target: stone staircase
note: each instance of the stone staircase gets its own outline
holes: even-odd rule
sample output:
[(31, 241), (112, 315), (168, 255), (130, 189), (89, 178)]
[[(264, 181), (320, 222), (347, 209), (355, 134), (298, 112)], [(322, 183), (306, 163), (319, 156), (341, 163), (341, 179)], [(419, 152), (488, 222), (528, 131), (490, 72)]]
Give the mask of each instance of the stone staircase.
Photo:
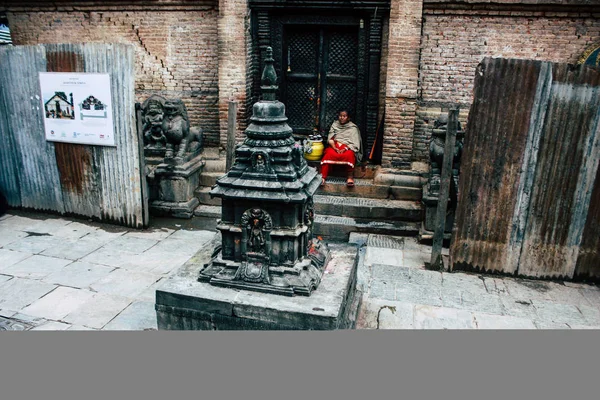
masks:
[[(315, 234), (329, 240), (342, 241), (348, 240), (350, 232), (381, 234), (400, 236), (410, 236), (417, 235), (424, 217), (424, 208), (421, 202), (422, 188), (425, 181), (425, 168), (419, 164), (411, 171), (396, 171), (384, 170), (377, 166), (355, 167), (355, 186), (349, 189), (345, 183), (345, 178), (341, 176), (336, 168), (331, 168), (331, 174), (324, 186), (320, 188), (314, 198), (315, 210)], [(200, 178), (200, 187), (194, 192), (200, 203), (194, 212), (193, 225), (198, 228), (211, 230), (215, 228), (221, 212), (220, 199), (210, 197), (209, 192), (218, 179), (225, 174), (225, 163), (222, 159), (207, 160)], [(312, 166), (318, 168), (318, 163), (308, 162)]]

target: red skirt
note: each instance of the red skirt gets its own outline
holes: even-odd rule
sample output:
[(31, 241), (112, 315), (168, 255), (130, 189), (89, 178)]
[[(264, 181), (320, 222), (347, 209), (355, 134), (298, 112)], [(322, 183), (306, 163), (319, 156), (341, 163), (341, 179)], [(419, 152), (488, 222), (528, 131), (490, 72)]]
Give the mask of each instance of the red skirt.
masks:
[(352, 150), (348, 149), (341, 153), (337, 153), (331, 146), (325, 149), (323, 157), (321, 161), (321, 165), (326, 164), (347, 165), (354, 169), (355, 161), (355, 154)]

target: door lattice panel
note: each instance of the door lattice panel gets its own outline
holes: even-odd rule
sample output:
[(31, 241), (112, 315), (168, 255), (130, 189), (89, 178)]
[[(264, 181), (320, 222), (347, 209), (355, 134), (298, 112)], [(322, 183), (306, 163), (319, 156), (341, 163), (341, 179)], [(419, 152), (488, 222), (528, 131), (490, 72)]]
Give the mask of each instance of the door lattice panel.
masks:
[(318, 45), (318, 37), (316, 32), (304, 31), (296, 31), (289, 35), (288, 48), (290, 73), (315, 73), (317, 67)]
[(356, 105), (355, 98), (356, 88), (354, 82), (330, 82), (327, 87), (326, 100), (325, 104), (326, 108), (325, 115), (324, 126), (327, 126), (327, 130), (333, 121), (337, 119), (339, 109), (348, 109), (352, 117), (354, 116)]
[(358, 46), (357, 39), (357, 35), (353, 32), (332, 32), (329, 47), (328, 74), (350, 75), (356, 78), (357, 66), (357, 58), (356, 60)]
[(315, 125), (316, 106), (315, 103), (315, 86), (310, 82), (288, 82), (287, 93), (287, 108), (288, 122), (294, 131), (308, 130), (312, 130)]

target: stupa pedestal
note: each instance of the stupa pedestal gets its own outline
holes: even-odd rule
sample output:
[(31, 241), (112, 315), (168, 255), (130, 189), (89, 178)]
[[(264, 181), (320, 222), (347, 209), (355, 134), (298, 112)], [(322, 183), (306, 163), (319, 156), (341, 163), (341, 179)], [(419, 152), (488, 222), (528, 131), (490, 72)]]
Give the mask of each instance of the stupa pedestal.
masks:
[(319, 286), (310, 296), (290, 296), (216, 286), (206, 282), (197, 281), (198, 274), (211, 259), (212, 248), (203, 249), (185, 265), (166, 280), (156, 292), (156, 302), (157, 324), (159, 330), (324, 330), (353, 329), (361, 299), (361, 293), (355, 290), (357, 274), (357, 248), (349, 244), (340, 245), (331, 245), (331, 260), (327, 265)]

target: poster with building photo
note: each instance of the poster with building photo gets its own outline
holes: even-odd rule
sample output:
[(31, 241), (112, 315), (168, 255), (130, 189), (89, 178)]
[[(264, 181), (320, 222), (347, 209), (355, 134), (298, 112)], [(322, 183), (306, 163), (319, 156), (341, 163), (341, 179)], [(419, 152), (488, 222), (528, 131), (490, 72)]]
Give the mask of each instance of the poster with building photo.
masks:
[(111, 95), (110, 78), (108, 74), (89, 73), (50, 73), (39, 72), (42, 99), (46, 140), (71, 143), (111, 146), (115, 146)]

